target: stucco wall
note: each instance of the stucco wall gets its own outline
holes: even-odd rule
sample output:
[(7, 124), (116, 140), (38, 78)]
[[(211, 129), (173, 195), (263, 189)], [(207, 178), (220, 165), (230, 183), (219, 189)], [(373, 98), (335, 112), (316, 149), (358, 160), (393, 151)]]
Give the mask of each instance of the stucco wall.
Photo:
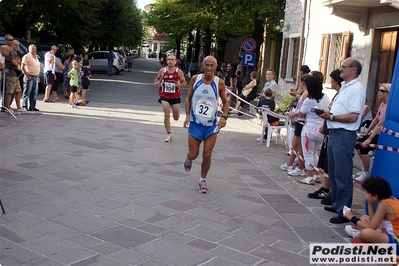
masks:
[[(306, 16), (305, 14), (306, 24), (304, 34), (305, 40), (303, 58), (302, 64), (308, 65), (311, 70), (319, 70), (319, 66), (321, 49), (321, 42), (322, 34), (338, 34), (343, 32), (350, 31), (352, 36), (351, 45), (349, 55), (358, 59), (362, 63), (363, 67), (362, 75), (360, 77), (362, 84), (366, 87), (368, 78), (370, 55), (371, 57), (372, 41), (373, 37), (372, 32), (366, 36), (364, 32), (360, 32), (359, 27), (356, 23), (343, 19), (332, 14), (332, 9), (323, 5), (323, 1), (308, 0), (308, 8)], [(285, 25), (289, 24), (291, 26), (284, 31), (284, 38), (296, 36), (300, 35), (302, 23), (302, 13), (304, 0), (287, 0), (287, 4), (285, 18)], [(290, 87), (295, 87), (295, 83), (279, 78), (279, 90), (281, 95), (286, 95)], [(324, 85), (328, 88), (328, 83)]]

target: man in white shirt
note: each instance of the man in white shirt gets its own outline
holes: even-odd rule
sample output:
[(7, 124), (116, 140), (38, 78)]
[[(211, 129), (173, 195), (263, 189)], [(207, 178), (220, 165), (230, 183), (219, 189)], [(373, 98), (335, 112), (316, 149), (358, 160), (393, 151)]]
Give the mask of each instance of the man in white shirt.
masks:
[(341, 88), (334, 100), (332, 107), (330, 111), (326, 110), (319, 116), (327, 120), (327, 127), (329, 130), (329, 140), (327, 148), (328, 160), (328, 169), (331, 185), (331, 194), (332, 207), (325, 207), (325, 210), (332, 212), (337, 213), (337, 216), (331, 218), (329, 222), (338, 224), (350, 221), (343, 216), (343, 210), (344, 206), (351, 208), (352, 204), (353, 190), (353, 181), (352, 177), (354, 149), (356, 143), (357, 137), (356, 131), (359, 127), (366, 97), (365, 90), (358, 77), (361, 73), (362, 67), (359, 61), (354, 58), (347, 58), (342, 63), (340, 70), (341, 72), (340, 77), (345, 81), (341, 83)]
[(45, 95), (43, 101), (46, 102), (52, 102), (49, 98), (51, 90), (51, 88), (56, 78), (55, 71), (55, 54), (57, 51), (57, 46), (53, 45), (52, 45), (50, 51), (45, 54), (44, 65), (44, 83), (46, 86), (45, 91)]

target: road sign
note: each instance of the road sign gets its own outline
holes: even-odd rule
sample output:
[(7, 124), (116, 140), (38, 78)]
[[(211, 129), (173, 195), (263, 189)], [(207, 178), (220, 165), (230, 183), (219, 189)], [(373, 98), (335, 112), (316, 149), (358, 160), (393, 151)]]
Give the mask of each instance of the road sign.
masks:
[(256, 57), (256, 53), (252, 53), (244, 52), (242, 55), (242, 66), (254, 66), (255, 64)]
[(254, 39), (250, 38), (247, 38), (243, 41), (242, 46), (242, 47), (245, 52), (250, 52), (248, 53), (255, 51), (256, 47), (256, 41)]

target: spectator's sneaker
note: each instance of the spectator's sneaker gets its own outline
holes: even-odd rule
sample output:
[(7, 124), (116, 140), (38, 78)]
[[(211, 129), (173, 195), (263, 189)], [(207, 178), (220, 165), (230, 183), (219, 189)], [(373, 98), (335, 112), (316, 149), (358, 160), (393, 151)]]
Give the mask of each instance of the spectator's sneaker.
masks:
[(326, 205), (332, 205), (331, 196), (329, 192), (328, 195), (324, 198), (321, 200), (321, 204)]
[(74, 105), (73, 103), (72, 108), (80, 108), (75, 104)]
[(169, 133), (164, 141), (167, 142), (172, 142), (172, 135), (170, 134)]
[(256, 142), (262, 143), (268, 141), (262, 137), (260, 137), (256, 139), (258, 141)]
[(238, 114), (234, 113), (233, 114), (229, 114), (229, 117), (232, 117), (237, 118), (238, 116)]
[(288, 172), (288, 175), (293, 176), (305, 176), (305, 171), (303, 170), (298, 169), (300, 168), (296, 168), (293, 170)]
[(27, 108), (23, 108), (21, 109), (25, 112), (28, 112), (28, 109)]
[(355, 178), (354, 180), (359, 182), (363, 182), (366, 178), (370, 176), (370, 172), (368, 171), (364, 171), (362, 174), (356, 177)]
[(17, 112), (21, 114), (25, 114), (28, 112), (24, 109), (17, 109)]
[(354, 226), (350, 225), (346, 225), (348, 226), (345, 226), (345, 232), (350, 236), (353, 238), (357, 238), (358, 234), (359, 234), (360, 230), (359, 230)]
[(286, 162), (284, 165), (283, 163), (280, 167), (281, 170), (288, 171), (293, 171), (294, 170), (293, 166), (289, 166)]
[(199, 182), (197, 187), (199, 190), (199, 192), (205, 194), (209, 192), (207, 186), (206, 187), (206, 182), (207, 181), (203, 180)]
[(322, 187), (316, 191), (312, 193), (308, 193), (308, 197), (311, 198), (318, 199), (322, 199), (326, 198), (329, 194), (330, 193), (328, 190), (328, 192)]
[(187, 156), (186, 158), (183, 165), (184, 165), (185, 172), (186, 170), (187, 172), (190, 171), (190, 170), (192, 166), (192, 160), (190, 160)]
[(230, 114), (236, 114), (239, 112), (237, 110), (233, 109), (228, 112)]

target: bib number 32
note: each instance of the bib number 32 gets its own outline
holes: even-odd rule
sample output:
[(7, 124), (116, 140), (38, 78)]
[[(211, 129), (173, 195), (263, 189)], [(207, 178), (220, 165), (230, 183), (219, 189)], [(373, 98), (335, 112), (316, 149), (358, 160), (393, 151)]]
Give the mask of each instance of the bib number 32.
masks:
[(211, 117), (213, 113), (213, 107), (211, 102), (207, 101), (198, 101), (196, 105), (195, 112), (196, 115), (198, 116), (202, 116), (207, 118), (211, 118)]

